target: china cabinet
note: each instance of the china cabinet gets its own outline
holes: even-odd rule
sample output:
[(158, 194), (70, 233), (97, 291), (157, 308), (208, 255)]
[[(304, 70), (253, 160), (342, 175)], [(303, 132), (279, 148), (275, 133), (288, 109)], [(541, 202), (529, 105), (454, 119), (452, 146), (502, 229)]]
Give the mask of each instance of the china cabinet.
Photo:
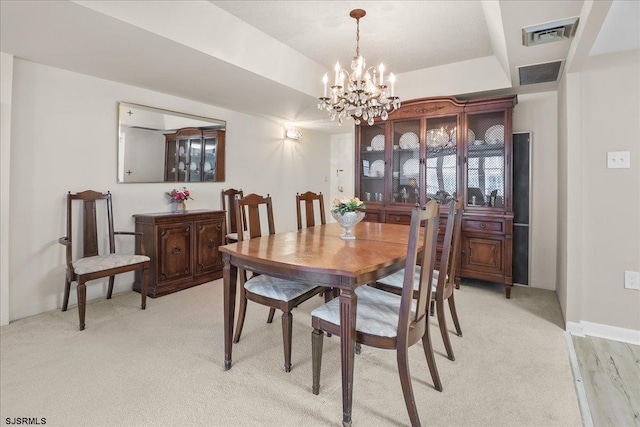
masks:
[[(151, 258), (149, 277), (148, 297), (157, 297), (210, 281), (221, 278), (223, 265), (219, 247), (224, 244), (223, 240), (226, 228), (225, 211), (205, 210), (194, 210), (192, 211), (140, 214), (135, 214), (135, 230), (143, 233), (145, 253)], [(142, 274), (136, 274), (133, 288), (140, 293)], [(137, 240), (136, 245), (139, 250), (141, 241)]]
[(365, 124), (356, 127), (356, 177), (355, 192), (367, 205), (365, 221), (410, 224), (412, 206), (434, 199), (443, 204), (460, 195), (464, 197), (465, 205), (462, 234), (460, 276), (504, 283), (506, 296), (510, 297), (512, 282), (511, 256), (513, 219), (512, 202), (512, 112), (517, 100), (516, 95), (495, 99), (466, 101), (451, 97), (430, 98), (407, 101), (385, 121), (377, 119), (372, 126)]
[(196, 128), (183, 128), (174, 133), (165, 134), (166, 143), (165, 158), (165, 181), (172, 182), (217, 182), (224, 181), (224, 154), (225, 130), (211, 130)]

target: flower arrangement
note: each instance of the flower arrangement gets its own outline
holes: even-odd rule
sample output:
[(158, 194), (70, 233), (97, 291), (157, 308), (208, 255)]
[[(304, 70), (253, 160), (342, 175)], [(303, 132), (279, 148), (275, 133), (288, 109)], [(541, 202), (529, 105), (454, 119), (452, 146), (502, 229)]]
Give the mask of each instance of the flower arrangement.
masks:
[(332, 212), (342, 215), (347, 212), (355, 212), (360, 210), (364, 210), (366, 207), (364, 203), (360, 199), (356, 197), (349, 197), (351, 198), (334, 199), (332, 210)]
[(169, 199), (169, 203), (178, 203), (183, 202), (188, 199), (194, 200), (190, 195), (190, 191), (185, 187), (183, 187), (179, 189), (174, 189), (170, 192), (165, 193)]

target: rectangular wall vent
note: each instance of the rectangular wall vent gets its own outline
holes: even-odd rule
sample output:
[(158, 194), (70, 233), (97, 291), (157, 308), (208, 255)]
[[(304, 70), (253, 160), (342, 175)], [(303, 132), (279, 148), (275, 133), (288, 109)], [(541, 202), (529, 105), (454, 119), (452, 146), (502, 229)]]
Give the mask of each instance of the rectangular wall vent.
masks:
[(571, 38), (575, 33), (579, 18), (575, 16), (574, 18), (570, 18), (523, 28), (522, 31), (522, 42), (524, 46), (531, 46), (551, 42), (565, 40)]
[(525, 85), (557, 81), (564, 61), (560, 60), (551, 62), (518, 67), (520, 86)]

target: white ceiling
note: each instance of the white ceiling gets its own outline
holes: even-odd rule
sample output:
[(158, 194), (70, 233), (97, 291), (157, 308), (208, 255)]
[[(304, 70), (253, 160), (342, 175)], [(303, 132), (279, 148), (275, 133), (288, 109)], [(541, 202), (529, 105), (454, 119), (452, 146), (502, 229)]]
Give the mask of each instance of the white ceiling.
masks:
[[(578, 65), (593, 50), (594, 55), (640, 47), (640, 10), (638, 1), (602, 0), (595, 2), (567, 1), (264, 1), (1, 1), (0, 6), (0, 49), (17, 57), (63, 69), (137, 86), (235, 110), (333, 132), (344, 132), (315, 107), (322, 88), (321, 77), (339, 60), (346, 66), (355, 52), (355, 20), (349, 17), (349, 10), (363, 8), (368, 13), (360, 22), (360, 52), (371, 66), (383, 61), (388, 70), (397, 74), (397, 93), (403, 100), (444, 94), (470, 97), (541, 92), (557, 89), (557, 82), (518, 86), (517, 67), (568, 58)], [(581, 16), (577, 34), (573, 39), (530, 47), (521, 46), (521, 28), (576, 16)]]

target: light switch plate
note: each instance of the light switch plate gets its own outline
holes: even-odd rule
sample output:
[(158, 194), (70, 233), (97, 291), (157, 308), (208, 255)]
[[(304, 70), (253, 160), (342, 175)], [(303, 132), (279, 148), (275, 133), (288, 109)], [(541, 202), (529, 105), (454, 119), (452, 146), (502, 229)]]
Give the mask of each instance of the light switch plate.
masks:
[(607, 168), (630, 168), (630, 151), (622, 151), (620, 152), (607, 152)]

